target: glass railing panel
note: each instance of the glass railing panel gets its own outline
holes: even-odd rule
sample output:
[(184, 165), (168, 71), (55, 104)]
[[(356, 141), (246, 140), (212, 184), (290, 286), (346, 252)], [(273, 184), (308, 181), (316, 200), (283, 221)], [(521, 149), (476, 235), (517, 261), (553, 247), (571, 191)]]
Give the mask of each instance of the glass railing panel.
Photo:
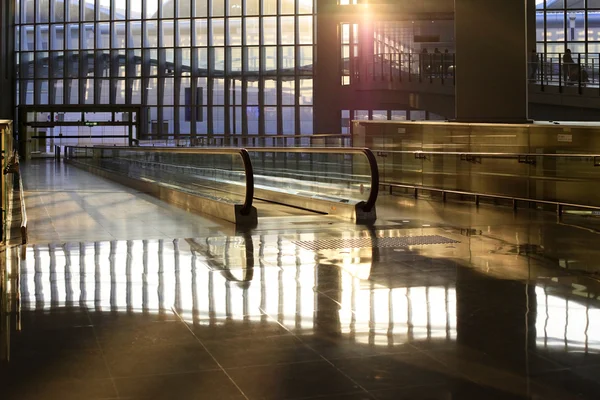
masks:
[(247, 204), (249, 192), (247, 186), (248, 178), (246, 172), (248, 167), (240, 149), (197, 149), (147, 148), (88, 148), (68, 147), (67, 152), (67, 158), (73, 161), (130, 178), (150, 182), (195, 195), (229, 203)]
[(312, 198), (344, 203), (349, 204), (368, 203), (374, 189), (372, 172), (376, 166), (373, 168), (374, 156), (370, 160), (368, 150), (354, 149), (312, 149), (308, 148), (284, 149), (247, 149), (253, 164), (255, 184), (256, 189), (263, 189)]

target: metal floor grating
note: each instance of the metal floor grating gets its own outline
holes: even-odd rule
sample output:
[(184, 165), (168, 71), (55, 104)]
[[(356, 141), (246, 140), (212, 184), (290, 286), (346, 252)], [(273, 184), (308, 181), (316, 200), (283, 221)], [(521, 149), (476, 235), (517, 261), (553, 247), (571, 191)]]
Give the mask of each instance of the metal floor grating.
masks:
[(405, 247), (410, 246), (423, 245), (446, 244), (459, 243), (458, 241), (437, 235), (427, 235), (423, 236), (388, 237), (380, 238), (371, 238), (367, 237), (357, 238), (347, 238), (325, 239), (310, 241), (293, 241), (294, 244), (308, 250), (344, 249), (347, 248), (364, 248), (368, 247), (387, 248)]

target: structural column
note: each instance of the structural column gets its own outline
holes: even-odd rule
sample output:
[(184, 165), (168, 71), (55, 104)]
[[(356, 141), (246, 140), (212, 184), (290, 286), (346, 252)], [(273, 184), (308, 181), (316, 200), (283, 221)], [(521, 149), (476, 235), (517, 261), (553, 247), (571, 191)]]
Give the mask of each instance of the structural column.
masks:
[(455, 0), (456, 72), (456, 121), (464, 122), (524, 123), (528, 120), (527, 43), (527, 0)]

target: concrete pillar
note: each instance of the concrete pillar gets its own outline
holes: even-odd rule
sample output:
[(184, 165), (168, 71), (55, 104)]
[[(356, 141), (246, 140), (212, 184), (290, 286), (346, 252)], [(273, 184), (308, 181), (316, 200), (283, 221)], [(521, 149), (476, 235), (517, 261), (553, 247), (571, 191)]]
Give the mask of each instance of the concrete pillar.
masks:
[[(313, 111), (314, 133), (339, 133), (341, 126), (341, 112), (338, 108), (339, 100), (339, 92), (341, 83), (340, 64), (341, 57), (340, 50), (340, 38), (338, 30), (338, 23), (333, 12), (322, 11), (317, 14), (317, 42), (314, 66), (315, 75), (313, 88), (314, 92), (314, 106)], [(335, 0), (319, 0), (318, 5), (320, 10), (325, 10), (329, 7), (335, 6)]]
[(527, 0), (455, 0), (456, 68), (456, 120), (462, 122), (479, 122), (522, 123), (528, 121), (528, 107), (527, 56), (528, 51), (527, 44)]

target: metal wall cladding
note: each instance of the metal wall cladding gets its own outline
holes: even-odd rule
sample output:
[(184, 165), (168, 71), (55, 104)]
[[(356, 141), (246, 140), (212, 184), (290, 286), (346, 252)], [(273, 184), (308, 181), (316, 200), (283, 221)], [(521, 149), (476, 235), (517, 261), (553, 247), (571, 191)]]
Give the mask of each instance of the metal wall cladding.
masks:
[[(528, 124), (478, 124), (435, 122), (384, 121), (354, 121), (353, 126), (353, 146), (368, 147), (375, 151), (379, 165), (381, 181), (472, 192), (587, 205), (600, 206), (600, 192), (596, 188), (600, 178), (600, 126), (544, 123)], [(466, 153), (495, 153), (491, 154), (470, 155)], [(428, 154), (428, 152), (442, 152), (447, 154)]]

